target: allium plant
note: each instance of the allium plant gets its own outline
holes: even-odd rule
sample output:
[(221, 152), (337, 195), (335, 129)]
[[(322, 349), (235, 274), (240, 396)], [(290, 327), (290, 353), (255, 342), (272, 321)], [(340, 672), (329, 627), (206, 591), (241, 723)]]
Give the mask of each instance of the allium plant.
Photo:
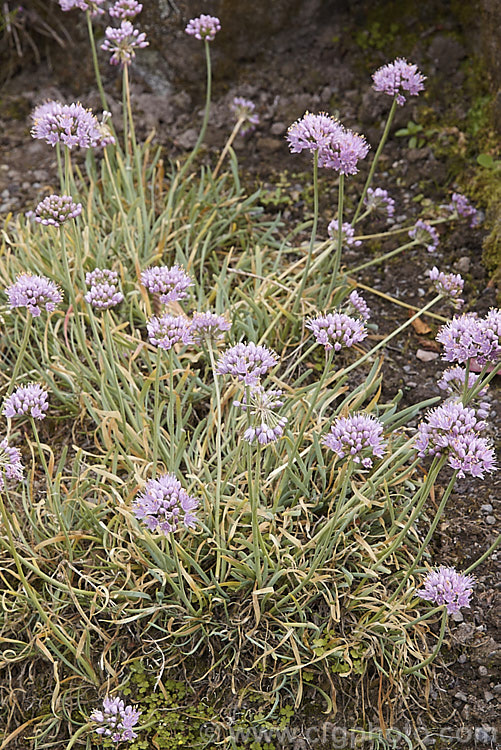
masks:
[(103, 706), (102, 710), (94, 710), (89, 719), (99, 725), (95, 729), (96, 733), (105, 737), (109, 737), (115, 743), (134, 740), (138, 735), (132, 730), (137, 724), (142, 711), (130, 705), (126, 706), (123, 700), (118, 697), (114, 697), (106, 696), (103, 701)]
[(190, 20), (185, 29), (185, 31), (188, 35), (192, 36), (201, 41), (213, 41), (217, 33), (221, 28), (220, 20), (216, 17), (205, 14), (203, 14), (198, 17)]
[(364, 298), (355, 290), (353, 290), (348, 297), (349, 307), (351, 307), (351, 312), (361, 317), (365, 321), (369, 320), (371, 316), (371, 312)]
[(382, 436), (383, 430), (383, 424), (373, 416), (361, 413), (355, 413), (350, 416), (337, 418), (331, 426), (329, 434), (321, 441), (325, 446), (333, 451), (341, 458), (348, 457), (355, 463), (359, 464), (367, 469), (372, 467), (374, 458), (381, 458), (384, 454), (386, 443)]
[(242, 409), (248, 414), (250, 423), (244, 433), (244, 439), (251, 443), (255, 441), (262, 445), (267, 445), (278, 440), (284, 434), (284, 428), (287, 423), (287, 418), (278, 416), (275, 411), (285, 403), (281, 399), (282, 391), (278, 389), (266, 389), (261, 385), (254, 385), (249, 388), (241, 401), (235, 400), (233, 405)]
[(121, 303), (124, 299), (123, 293), (118, 290), (118, 273), (108, 269), (97, 269), (86, 274), (86, 283), (90, 288), (84, 298), (86, 302), (96, 309), (101, 310), (109, 309)]
[(43, 225), (52, 225), (58, 227), (66, 221), (75, 218), (81, 214), (82, 210), (82, 204), (74, 202), (71, 196), (63, 195), (50, 195), (39, 203), (35, 209), (34, 220)]
[(40, 316), (43, 307), (48, 312), (53, 312), (62, 300), (62, 294), (57, 285), (46, 277), (27, 273), (23, 273), (18, 276), (17, 280), (6, 289), (6, 293), (8, 298), (8, 304), (12, 308), (26, 307), (29, 313), (34, 317)]
[(101, 47), (101, 49), (112, 53), (109, 64), (126, 66), (130, 64), (135, 57), (135, 49), (144, 48), (150, 44), (146, 39), (146, 34), (133, 27), (132, 23), (128, 20), (122, 20), (121, 24), (119, 28), (107, 27), (105, 31), (105, 40)]
[(69, 149), (78, 148), (86, 149), (96, 147), (104, 147), (114, 143), (114, 138), (111, 134), (106, 132), (94, 114), (79, 103), (74, 103), (67, 105), (56, 102), (49, 102), (35, 109), (33, 116), (34, 123), (31, 132), (33, 138), (43, 140), (52, 146), (60, 143)]
[(460, 308), (464, 304), (464, 300), (460, 296), (463, 290), (464, 285), (464, 281), (459, 274), (447, 274), (439, 271), (437, 267), (433, 267), (431, 270), (427, 271), (427, 275), (434, 284), (436, 291), (444, 296), (448, 297), (454, 304), (456, 308)]
[(240, 129), (240, 133), (243, 137), (253, 131), (259, 123), (259, 117), (255, 111), (257, 106), (250, 100), (246, 99), (243, 97), (235, 97), (230, 105), (231, 110), (235, 115), (238, 120), (243, 120)]
[(417, 242), (424, 245), (426, 247), (427, 251), (431, 253), (435, 251), (439, 243), (439, 236), (437, 230), (431, 225), (423, 220), (419, 219), (414, 226), (408, 233), (411, 238)]
[(406, 100), (405, 94), (412, 96), (417, 96), (420, 92), (424, 90), (424, 83), (425, 77), (419, 71), (416, 65), (409, 63), (403, 58), (398, 58), (393, 62), (385, 65), (378, 69), (373, 75), (373, 87), (375, 91), (384, 93), (396, 98), (397, 104), (402, 107)]
[[(354, 227), (349, 222), (344, 222), (341, 229), (342, 237), (342, 244), (349, 247), (350, 246), (357, 247), (362, 244), (361, 240), (356, 240)], [(337, 219), (333, 219), (329, 224), (327, 229), (328, 235), (332, 240), (336, 240), (339, 232), (338, 222)]]
[(74, 9), (78, 9), (84, 11), (89, 11), (92, 16), (97, 16), (105, 14), (105, 10), (102, 6), (106, 0), (59, 0), (60, 7), (64, 11), (69, 11)]
[(136, 0), (116, 0), (113, 5), (109, 9), (109, 13), (111, 17), (123, 20), (135, 18), (143, 9), (143, 5)]
[(10, 480), (14, 480), (21, 481), (23, 477), (24, 467), (22, 463), (20, 450), (9, 446), (6, 437), (0, 443), (0, 491), (4, 489), (4, 476)]
[(476, 227), (480, 221), (479, 214), (477, 210), (471, 204), (467, 197), (459, 193), (453, 193), (451, 197), (451, 202), (447, 207), (449, 211), (458, 216), (470, 218), (470, 227)]
[(195, 312), (190, 323), (190, 330), (193, 342), (198, 344), (209, 341), (213, 342), (224, 339), (225, 333), (231, 330), (231, 322), (223, 315), (219, 315), (209, 312)]
[(224, 351), (221, 355), (217, 363), (216, 372), (219, 374), (229, 374), (237, 378), (246, 385), (251, 386), (258, 385), (260, 377), (264, 375), (278, 363), (277, 354), (265, 346), (257, 345), (253, 342), (247, 343), (242, 342)]
[(190, 321), (183, 316), (176, 316), (165, 314), (159, 317), (154, 316), (149, 319), (147, 326), (148, 336), (151, 344), (165, 350), (169, 350), (176, 344), (186, 345), (192, 342), (192, 335)]
[(351, 317), (344, 313), (335, 312), (316, 317), (307, 321), (306, 327), (312, 331), (316, 339), (317, 343), (324, 346), (326, 352), (332, 350), (337, 353), (343, 348), (349, 348), (359, 343), (365, 339), (367, 335), (367, 331), (362, 321)]
[(171, 474), (164, 474), (155, 479), (149, 480), (143, 492), (138, 495), (133, 505), (133, 512), (138, 519), (144, 521), (150, 531), (167, 535), (178, 530), (181, 525), (188, 529), (196, 527), (197, 519), (193, 512), (197, 509), (199, 504), (197, 499), (189, 495), (175, 476)]
[(395, 201), (391, 198), (386, 190), (379, 188), (368, 188), (365, 198), (365, 204), (367, 212), (384, 212), (389, 219), (393, 218), (395, 207)]
[(417, 594), (422, 598), (438, 605), (446, 605), (448, 615), (458, 613), (462, 607), (470, 607), (470, 600), (475, 582), (473, 577), (471, 576), (458, 573), (454, 567), (440, 566), (437, 570), (430, 571), (424, 580), (423, 584), (423, 588), (417, 590)]
[(494, 316), (489, 320), (479, 318), (473, 313), (466, 313), (460, 316), (456, 316), (440, 330), (436, 338), (444, 346), (443, 357), (446, 361), (464, 363), (474, 358), (480, 365), (497, 362), (501, 357), (501, 346), (499, 333), (492, 324), (495, 320)]
[(5, 417), (10, 418), (27, 415), (39, 420), (44, 419), (49, 406), (47, 390), (43, 386), (38, 383), (32, 383), (25, 386), (19, 386), (5, 401), (2, 412)]
[(141, 282), (150, 293), (158, 296), (160, 302), (165, 304), (183, 299), (188, 296), (188, 289), (194, 284), (192, 279), (181, 266), (176, 265), (171, 267), (163, 266), (149, 268), (141, 273)]

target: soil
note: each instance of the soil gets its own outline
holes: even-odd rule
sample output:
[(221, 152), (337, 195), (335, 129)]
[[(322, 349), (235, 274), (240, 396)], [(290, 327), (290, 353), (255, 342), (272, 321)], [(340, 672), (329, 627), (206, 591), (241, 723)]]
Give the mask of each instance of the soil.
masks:
[[(314, 3), (316, 12), (296, 25), (286, 27), (236, 64), (213, 44), (215, 52), (214, 96), (205, 159), (216, 157), (233, 127), (228, 106), (235, 94), (255, 101), (261, 122), (255, 133), (237, 142), (235, 147), (249, 190), (258, 183), (265, 188), (264, 212), (282, 211), (283, 220), (292, 226), (312, 211), (301, 190), (310, 184), (308, 159), (289, 153), (284, 137), (288, 125), (307, 110), (337, 112), (345, 125), (364, 133), (373, 147), (377, 144), (389, 102), (370, 90), (370, 72), (399, 54), (413, 61), (428, 76), (427, 93), (400, 110), (382, 159), (380, 177), (375, 184), (388, 189), (396, 201), (397, 223), (409, 227), (420, 214), (432, 211), (433, 204), (446, 203), (459, 173), (464, 186), (468, 180), (470, 145), (464, 130), (474, 103), (467, 79), (475, 62), (464, 46), (461, 28), (452, 14), (403, 16), (385, 40), (383, 26), (360, 25), (360, 14), (332, 10), (332, 3)], [(499, 738), (501, 639), (499, 624), (501, 584), (501, 552), (496, 552), (475, 571), (477, 582), (471, 608), (451, 618), (447, 640), (428, 699), (423, 696), (413, 709), (415, 723), (434, 724), (437, 737), (443, 727), (463, 728), (463, 740), (443, 740), (439, 747), (494, 747)], [(44, 143), (29, 138), (30, 110), (45, 99), (78, 100), (99, 110), (99, 99), (92, 85), (84, 29), (70, 27), (75, 46), (43, 55), (37, 65), (27, 55), (0, 91), (0, 215), (29, 210), (40, 198), (57, 189), (55, 155)], [(422, 247), (359, 274), (357, 280), (373, 290), (365, 293), (379, 327), (377, 335), (385, 334), (404, 322), (409, 311), (388, 301), (381, 294), (393, 296), (418, 307), (430, 296), (425, 271), (436, 264), (441, 270), (460, 272), (465, 279), (465, 309), (483, 313), (496, 304), (496, 289), (491, 286), (481, 262), (482, 225), (472, 230), (465, 222), (440, 231), (440, 246), (431, 256)], [(199, 77), (186, 77), (187, 60), (170, 70), (169, 79), (161, 82), (139, 56), (133, 71), (132, 93), (140, 137), (156, 129), (156, 140), (164, 146), (166, 157), (181, 158), (196, 140), (203, 102), (204, 59), (194, 58), (200, 65)], [(501, 511), (501, 480), (496, 472), (482, 480), (460, 479), (433, 542), (434, 562), (465, 569), (493, 543)], [(385, 351), (384, 395), (389, 399), (401, 388), (406, 405), (440, 394), (436, 382), (445, 366), (433, 341), (439, 322), (427, 317), (430, 332), (407, 329)], [(331, 175), (322, 175), (320, 239), (326, 238), (326, 227), (336, 211), (337, 189)], [(409, 148), (407, 139), (393, 134), (409, 121), (439, 123), (420, 148)], [(489, 433), (499, 445), (496, 427), (501, 421), (498, 382), (489, 388)], [(105, 67), (105, 86), (112, 94), (111, 110), (118, 122), (117, 70)], [(366, 242), (344, 253), (347, 268), (364, 262), (372, 247)], [(178, 43), (186, 18), (173, 12), (168, 22)], [(364, 175), (349, 181), (347, 216)], [(367, 233), (384, 229), (384, 223), (364, 225)], [(194, 40), (184, 38), (185, 54), (190, 56)], [(434, 311), (448, 317), (453, 311), (445, 305)], [(451, 153), (460, 159), (451, 172)], [(206, 2), (201, 11), (211, 13)], [(405, 32), (399, 41), (400, 23)], [(155, 64), (155, 51), (148, 58)], [(435, 746), (436, 737), (426, 743)]]

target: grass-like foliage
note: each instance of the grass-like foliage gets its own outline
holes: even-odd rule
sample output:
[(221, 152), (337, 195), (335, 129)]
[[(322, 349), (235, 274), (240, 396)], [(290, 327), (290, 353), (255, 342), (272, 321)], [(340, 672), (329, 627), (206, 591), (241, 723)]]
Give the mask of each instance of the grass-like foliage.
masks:
[[(438, 295), (387, 337), (367, 347), (377, 317), (354, 292), (357, 270), (419, 244), (435, 245), (437, 225), (471, 209), (465, 202), (411, 229), (410, 241), (353, 269), (343, 269), (341, 251), (359, 221), (364, 223), (379, 204), (391, 215), (393, 201), (370, 187), (395, 109), (404, 97), (387, 70), (378, 71), (375, 88), (394, 97), (390, 115), (352, 223), (343, 227), (344, 181), (368, 153), (364, 140), (325, 115), (307, 115), (289, 130), (291, 149), (313, 151), (314, 218), (293, 229), (262, 218), (258, 194), (245, 195), (231, 144), (239, 129), (257, 121), (250, 103), (236, 103), (237, 125), (216, 167), (196, 166), (210, 113), (210, 42), (218, 29), (201, 33), (207, 51), (209, 95), (199, 140), (184, 164), (166, 164), (152, 143), (136, 143), (128, 79), (133, 43), (123, 61), (124, 121), (120, 138), (112, 122), (90, 122), (97, 142), (70, 141), (58, 117), (85, 117), (47, 104), (35, 114), (34, 136), (44, 138), (55, 131), (62, 193), (72, 199), (38, 206), (34, 216), (10, 218), (2, 232), (0, 271), (8, 290), (4, 299), (1, 371), (7, 439), (0, 448), (1, 480), (0, 665), (6, 676), (0, 689), (7, 727), (2, 748), (23, 732), (39, 747), (94, 746), (92, 728), (109, 727), (103, 714), (89, 712), (127, 684), (133, 664), (151, 671), (158, 689), (171, 667), (183, 665), (192, 683), (222, 672), (235, 692), (264, 695), (272, 711), (284, 701), (299, 707), (307, 684), (333, 706), (336, 675), (378, 675), (382, 696), (406, 692), (413, 677), (426, 678), (444, 637), (448, 612), (468, 603), (472, 580), (455, 573), (416, 592), (430, 563), (427, 548), (458, 475), (493, 470), (493, 452), (471, 407), (495, 371), (488, 364), (499, 359), (499, 319), (466, 318), (459, 339), (476, 323), (492, 346), (474, 349), (480, 337), (472, 334), (459, 389), (434, 422), (433, 412), (416, 431), (415, 419), (438, 399), (399, 409), (399, 394), (390, 403), (381, 402), (382, 362), (378, 355), (389, 340), (448, 294), (456, 303), (462, 281), (435, 271)], [(339, 182), (339, 218), (328, 242), (318, 243), (318, 168), (330, 169)], [(17, 712), (8, 687), (24, 679), (32, 710)], [(422, 88), (422, 76), (406, 61), (396, 61), (407, 85), (412, 96)], [(142, 741), (155, 731), (155, 701), (142, 705)], [(456, 333), (446, 327), (442, 338), (450, 362)], [(437, 494), (437, 477), (447, 463), (453, 470)], [(306, 248), (297, 245), (294, 238), (308, 227), (312, 233)], [(479, 380), (469, 373), (472, 357), (484, 365)], [(85, 163), (74, 159), (74, 146), (87, 147)], [(101, 5), (86, 4), (93, 46), (90, 12)]]

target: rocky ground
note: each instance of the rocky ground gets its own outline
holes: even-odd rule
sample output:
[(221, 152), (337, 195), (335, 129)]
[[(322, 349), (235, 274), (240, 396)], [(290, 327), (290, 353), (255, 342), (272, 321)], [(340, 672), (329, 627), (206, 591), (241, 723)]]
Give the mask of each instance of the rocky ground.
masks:
[[(237, 142), (236, 149), (249, 188), (259, 184), (265, 187), (264, 211), (274, 214), (278, 209), (289, 226), (301, 219), (311, 210), (301, 191), (308, 182), (309, 160), (289, 153), (284, 137), (288, 125), (307, 110), (337, 113), (345, 124), (364, 133), (374, 147), (377, 143), (388, 102), (370, 90), (370, 73), (399, 54), (416, 63), (428, 77), (427, 93), (399, 111), (394, 130), (410, 121), (432, 123), (420, 148), (408, 148), (408, 138), (391, 137), (381, 162), (382, 175), (376, 184), (388, 189), (397, 202), (397, 221), (405, 226), (436, 203), (445, 203), (459, 175), (466, 186), (471, 139), (466, 125), (475, 106), (470, 81), (475, 62), (466, 49), (458, 21), (449, 13), (427, 17), (423, 11), (395, 19), (390, 26), (360, 16), (363, 3), (355, 3), (350, 14), (333, 3), (312, 1), (310, 14), (300, 13), (288, 24), (262, 39), (252, 28), (251, 40), (221, 33), (221, 46), (214, 42), (214, 98), (206, 159), (220, 150), (233, 126), (228, 104), (236, 94), (255, 101), (261, 122), (255, 134)], [(428, 726), (463, 728), (462, 747), (495, 747), (501, 701), (499, 620), (501, 552), (497, 552), (478, 569), (472, 608), (451, 619), (447, 648), (428, 697), (422, 696), (414, 708), (414, 717)], [(84, 33), (76, 21), (64, 50), (54, 43), (49, 57), (42, 51), (39, 64), (21, 58), (0, 90), (0, 215), (29, 209), (43, 196), (57, 188), (54, 153), (43, 143), (29, 138), (29, 111), (44, 99), (76, 100), (99, 110)], [(133, 103), (142, 137), (155, 128), (157, 141), (165, 147), (166, 157), (182, 156), (196, 141), (203, 103), (204, 62), (197, 42), (183, 34), (188, 9), (183, 2), (166, 13), (163, 49), (150, 15), (146, 14), (145, 28), (156, 42), (156, 49), (146, 50), (133, 69)], [(411, 305), (421, 305), (429, 291), (424, 271), (431, 266), (462, 273), (466, 280), (466, 308), (483, 312), (496, 303), (496, 288), (490, 286), (481, 259), (482, 227), (471, 229), (465, 224), (441, 231), (440, 247), (432, 257), (422, 248), (364, 272), (356, 278), (371, 289), (366, 295), (382, 334), (405, 321), (407, 311), (387, 301), (381, 294), (395, 296)], [(495, 473), (482, 481), (460, 480), (433, 543), (435, 562), (466, 568), (494, 541), (501, 512), (501, 479)], [(405, 402), (414, 403), (439, 393), (436, 382), (444, 367), (434, 342), (438, 322), (428, 318), (430, 332), (409, 329), (386, 350), (384, 390), (389, 398), (402, 388)], [(329, 176), (322, 176), (321, 238), (335, 211), (336, 187)], [(115, 119), (119, 116), (117, 71), (107, 67), (104, 56), (105, 81)], [(490, 388), (490, 429), (494, 440), (501, 415), (498, 384)], [(344, 255), (347, 267), (363, 262), (368, 251), (366, 243)], [(211, 13), (210, 2), (198, 3), (201, 11)], [(347, 197), (357, 195), (354, 180)], [(452, 739), (439, 746), (454, 746)], [(449, 316), (447, 307), (437, 311)]]

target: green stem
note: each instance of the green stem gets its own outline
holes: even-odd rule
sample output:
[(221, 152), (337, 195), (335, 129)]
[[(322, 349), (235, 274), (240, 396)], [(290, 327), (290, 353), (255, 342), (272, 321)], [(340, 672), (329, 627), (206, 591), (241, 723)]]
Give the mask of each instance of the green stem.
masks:
[(193, 150), (179, 172), (179, 181), (181, 184), (181, 179), (185, 174), (195, 158), (204, 139), (209, 119), (210, 112), (212, 79), (210, 49), (209, 43), (205, 38), (204, 43), (205, 47), (206, 65), (207, 76), (206, 83), (206, 98), (203, 121), (198, 138)]
[(97, 85), (100, 96), (102, 106), (104, 110), (108, 111), (109, 107), (107, 101), (103, 86), (98, 62), (97, 53), (90, 12), (86, 11), (88, 34), (91, 48), (94, 70)]
[(377, 264), (382, 262), (393, 257), (407, 249), (420, 243), (413, 239), (412, 241), (401, 246), (391, 251), (371, 260), (359, 265), (352, 269), (347, 270), (345, 274), (353, 274), (361, 270)]
[(388, 137), (393, 119), (396, 111), (397, 103), (397, 98), (395, 94), (382, 137), (376, 152), (365, 184), (355, 213), (352, 222), (352, 226), (356, 222), (363, 206), (367, 191), (370, 186), (381, 154), (386, 141)]
[(175, 412), (174, 408), (176, 396), (176, 392), (174, 388), (173, 377), (174, 364), (173, 362), (174, 352), (172, 348), (169, 351), (169, 391), (168, 414), (169, 444), (170, 465), (169, 470), (174, 471), (174, 424)]
[(342, 250), (343, 232), (343, 213), (344, 191), (344, 174), (340, 174), (339, 178), (338, 201), (338, 209), (337, 218), (338, 224), (337, 243), (337, 247), (334, 259), (334, 263), (331, 275), (331, 278), (328, 291), (325, 300), (324, 307), (327, 307), (333, 290), (335, 286), (340, 266)]
[(307, 259), (301, 282), (300, 287), (296, 295), (292, 311), (292, 316), (296, 316), (300, 305), (308, 277), (312, 259), (318, 223), (319, 204), (318, 197), (318, 150), (314, 152), (313, 169), (314, 206), (314, 214)]
[(216, 166), (212, 174), (212, 179), (215, 179), (223, 163), (225, 158), (237, 135), (242, 125), (245, 120), (245, 117), (240, 117), (237, 121), (222, 151)]
[(213, 375), (215, 399), (216, 399), (215, 427), (216, 433), (215, 437), (216, 443), (216, 488), (214, 510), (214, 527), (216, 539), (216, 579), (221, 581), (220, 572), (224, 578), (222, 567), (226, 568), (221, 556), (222, 550), (222, 541), (220, 511), (221, 497), (222, 469), (222, 450), (221, 443), (222, 421), (221, 399), (219, 383), (216, 371), (216, 364), (213, 350), (211, 342), (208, 342), (208, 351)]
[(197, 614), (185, 591), (184, 579), (177, 551), (175, 537), (173, 532), (170, 532), (169, 537), (170, 545), (178, 577), (178, 584), (179, 582), (178, 590), (182, 600), (191, 615)]
[(156, 477), (159, 448), (160, 432), (160, 418), (161, 414), (159, 393), (160, 387), (161, 355), (161, 350), (159, 346), (157, 349), (155, 374), (154, 383), (154, 402), (153, 425), (153, 433), (152, 437), (153, 441), (153, 458), (152, 475), (154, 479)]
[(12, 375), (11, 376), (10, 381), (6, 395), (6, 398), (10, 396), (16, 385), (16, 381), (23, 362), (26, 351), (32, 324), (32, 315), (28, 312), (22, 340)]

